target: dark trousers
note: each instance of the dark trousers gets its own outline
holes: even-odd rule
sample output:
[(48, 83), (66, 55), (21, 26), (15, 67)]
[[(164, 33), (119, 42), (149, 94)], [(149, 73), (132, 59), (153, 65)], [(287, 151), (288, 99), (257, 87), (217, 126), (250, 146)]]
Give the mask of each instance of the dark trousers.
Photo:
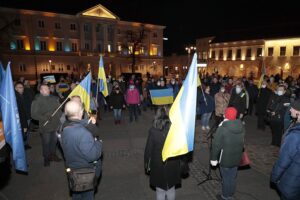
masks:
[(249, 104), (248, 111), (248, 115), (251, 116), (252, 114), (254, 102), (254, 99), (249, 99)]
[(236, 187), (237, 171), (237, 167), (230, 168), (220, 167), (220, 170), (222, 178), (222, 197), (223, 199), (227, 199), (232, 198), (235, 192)]
[(74, 191), (72, 194), (72, 200), (93, 200), (94, 198), (94, 190), (88, 190), (90, 191), (78, 192), (75, 193)]
[(44, 159), (49, 159), (50, 154), (51, 155), (54, 155), (56, 151), (57, 138), (56, 133), (55, 131), (51, 132), (46, 132), (39, 134), (41, 135), (42, 143), (43, 155)]
[(138, 117), (137, 113), (138, 111), (137, 112), (138, 106), (137, 104), (130, 104), (129, 107), (130, 121), (131, 123), (133, 120), (133, 115), (135, 118), (136, 121)]
[(257, 128), (260, 129), (264, 130), (265, 128), (265, 114), (263, 113), (258, 113), (257, 118)]
[(271, 144), (276, 146), (280, 146), (281, 144), (281, 140), (283, 132), (283, 122), (281, 121), (275, 120), (271, 120), (270, 125), (272, 133), (272, 140)]

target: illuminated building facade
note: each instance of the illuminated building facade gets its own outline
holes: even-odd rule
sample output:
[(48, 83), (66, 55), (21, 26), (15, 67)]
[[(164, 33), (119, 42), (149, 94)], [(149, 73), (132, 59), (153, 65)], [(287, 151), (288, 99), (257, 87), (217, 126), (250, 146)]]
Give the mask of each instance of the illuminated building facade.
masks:
[(35, 80), (40, 74), (47, 73), (63, 73), (72, 74), (78, 77), (85, 72), (90, 66), (95, 76), (97, 72), (100, 54), (104, 56), (104, 62), (106, 73), (116, 77), (122, 73), (128, 73), (132, 72), (132, 67), (133, 53), (135, 60), (135, 72), (144, 74), (148, 73), (159, 76), (163, 74), (163, 31), (166, 27), (162, 26), (135, 22), (122, 21), (113, 13), (101, 5), (96, 6), (74, 15), (64, 14), (49, 12), (27, 10), (6, 8), (0, 8), (0, 60), (5, 63), (11, 61), (12, 71), (15, 79), (22, 76), (30, 80)]
[(204, 38), (198, 39), (196, 43), (199, 61), (207, 63), (207, 67), (205, 70), (210, 73), (217, 72), (222, 75), (228, 74), (230, 76), (237, 77), (246, 76), (248, 77), (252, 75), (255, 78), (260, 78), (262, 66), (265, 65), (266, 69), (268, 75), (279, 74), (284, 78), (288, 76), (298, 77), (300, 70), (300, 37), (278, 38), (258, 39), (234, 41), (218, 41), (217, 38), (212, 37), (210, 38)]

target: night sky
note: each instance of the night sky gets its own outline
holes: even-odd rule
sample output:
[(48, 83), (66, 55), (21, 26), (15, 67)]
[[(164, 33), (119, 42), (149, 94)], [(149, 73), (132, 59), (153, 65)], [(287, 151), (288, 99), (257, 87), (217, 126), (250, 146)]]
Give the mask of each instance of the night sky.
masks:
[(246, 35), (250, 33), (263, 37), (268, 31), (284, 33), (286, 29), (300, 35), (300, 29), (293, 28), (300, 25), (300, 20), (298, 8), (293, 1), (286, 0), (279, 3), (272, 1), (255, 0), (225, 1), (207, 0), (209, 1), (195, 0), (185, 0), (181, 1), (177, 0), (144, 1), (140, 0), (80, 0), (82, 1), (66, 0), (0, 0), (0, 6), (39, 10), (57, 12), (71, 14), (75, 14), (100, 3), (106, 7), (123, 20), (132, 21), (136, 21), (168, 26), (163, 35), (170, 40), (164, 42), (164, 46), (165, 56), (174, 53), (183, 54), (185, 45), (194, 44), (197, 38), (214, 35), (226, 36), (233, 35)]

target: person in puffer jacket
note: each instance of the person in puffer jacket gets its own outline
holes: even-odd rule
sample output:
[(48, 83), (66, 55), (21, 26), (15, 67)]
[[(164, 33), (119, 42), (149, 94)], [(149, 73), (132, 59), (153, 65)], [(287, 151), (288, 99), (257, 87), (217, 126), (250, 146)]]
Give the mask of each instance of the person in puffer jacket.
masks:
[(217, 199), (222, 200), (227, 200), (232, 199), (233, 195), (234, 195), (237, 182), (237, 173), (238, 167), (240, 163), (243, 151), (244, 146), (244, 142), (245, 128), (240, 118), (236, 120), (238, 112), (234, 107), (228, 107), (225, 111), (225, 119), (221, 123), (218, 128), (214, 136), (212, 144), (211, 165), (216, 166), (219, 161), (221, 175), (222, 179), (222, 195), (217, 195)]
[(132, 83), (128, 86), (130, 87), (127, 89), (125, 97), (126, 97), (126, 102), (129, 108), (130, 120), (131, 123), (133, 120), (133, 114), (136, 122), (138, 119), (138, 114), (137, 116), (138, 107), (140, 104), (140, 95), (138, 90), (135, 86), (134, 83)]
[(298, 100), (293, 102), (290, 109), (291, 115), (296, 120), (295, 124), (288, 129), (283, 136), (282, 141), (283, 141), (281, 146), (279, 155), (278, 159), (274, 165), (272, 170), (271, 177), (271, 182), (275, 183), (277, 187), (281, 194), (281, 200), (300, 200), (300, 101)]

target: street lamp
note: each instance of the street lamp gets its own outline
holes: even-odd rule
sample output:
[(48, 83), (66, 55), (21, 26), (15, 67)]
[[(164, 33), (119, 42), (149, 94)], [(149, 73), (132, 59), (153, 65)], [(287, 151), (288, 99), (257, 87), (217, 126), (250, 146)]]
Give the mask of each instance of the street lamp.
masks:
[(190, 54), (195, 51), (196, 51), (197, 48), (194, 46), (188, 46), (184, 49), (187, 51), (188, 55), (188, 63), (187, 63), (189, 66), (190, 58)]
[(51, 65), (52, 61), (53, 60), (49, 60), (49, 70), (51, 74), (52, 72)]

